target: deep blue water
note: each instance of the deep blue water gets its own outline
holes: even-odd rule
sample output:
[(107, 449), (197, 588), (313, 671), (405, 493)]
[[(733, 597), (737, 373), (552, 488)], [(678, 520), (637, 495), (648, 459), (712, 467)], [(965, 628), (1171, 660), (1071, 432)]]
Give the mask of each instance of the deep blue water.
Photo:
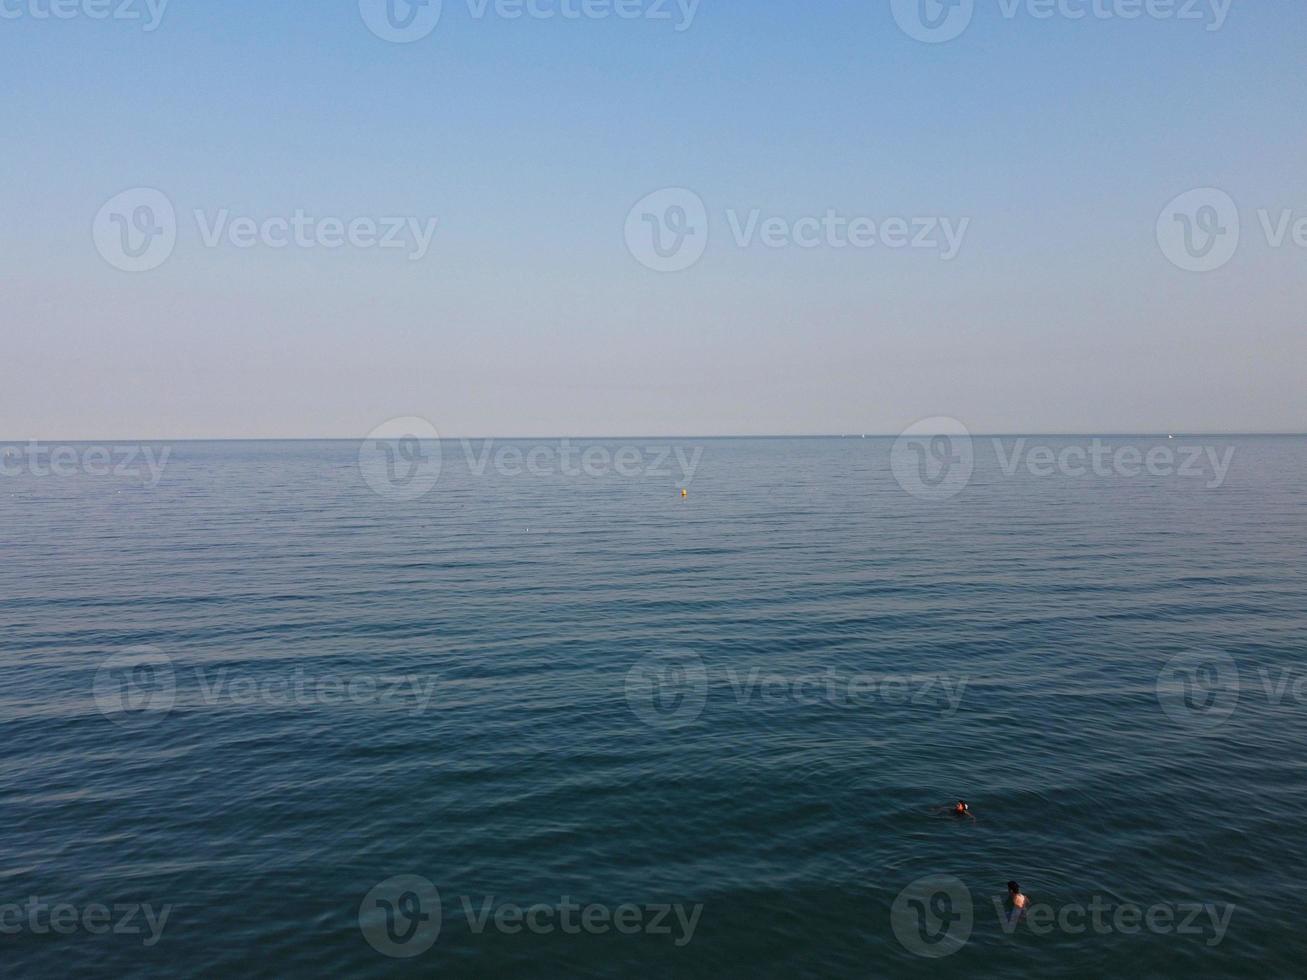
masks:
[[(556, 442), (497, 444), (548, 450), (529, 473), (446, 442), (435, 486), (413, 500), (369, 488), (353, 442), (177, 443), (154, 484), (148, 473), (103, 474), (81, 454), (69, 475), (42, 475), (11, 457), (0, 480), (0, 813), (0, 952), (5, 976), (431, 975), (528, 976), (1299, 976), (1307, 951), (1301, 927), (1307, 763), (1307, 438), (1104, 439), (1112, 446), (1234, 448), (1226, 477), (1146, 474), (1006, 474), (988, 439), (977, 440), (971, 481), (947, 500), (903, 491), (885, 439), (671, 440), (602, 444), (588, 475), (563, 473)], [(993, 903), (1012, 877), (1063, 925), (1006, 929)], [(1152, 909), (1154, 926), (1076, 930), (1076, 908)], [(98, 904), (136, 921), (98, 935), (84, 918)], [(691, 480), (675, 454), (657, 466), (658, 446), (703, 451)], [(563, 930), (564, 902), (590, 908), (592, 929)], [(974, 821), (931, 812), (959, 796), (973, 804)], [(515, 928), (512, 906), (538, 905), (537, 930)], [(56, 932), (35, 899), (77, 918)], [(1056, 452), (1088, 439), (1029, 439)], [(384, 955), (368, 939), (415, 952), (409, 959)], [(952, 893), (914, 881), (950, 875)]]

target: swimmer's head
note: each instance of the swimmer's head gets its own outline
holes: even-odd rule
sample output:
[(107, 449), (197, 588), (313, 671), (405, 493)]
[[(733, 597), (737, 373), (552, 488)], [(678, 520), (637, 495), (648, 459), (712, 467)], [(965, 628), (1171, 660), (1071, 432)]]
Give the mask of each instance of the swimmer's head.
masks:
[(1008, 881), (1007, 886), (1008, 890), (1011, 894), (1015, 895), (1020, 893), (1020, 885), (1015, 881)]
[(960, 814), (969, 812), (969, 806), (966, 801), (960, 800), (954, 805), (954, 812)]

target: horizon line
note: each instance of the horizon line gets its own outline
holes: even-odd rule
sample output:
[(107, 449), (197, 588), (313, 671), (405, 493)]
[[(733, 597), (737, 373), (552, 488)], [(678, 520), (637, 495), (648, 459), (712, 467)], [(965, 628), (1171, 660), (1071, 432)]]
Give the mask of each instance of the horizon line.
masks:
[[(482, 441), (497, 440), (522, 442), (570, 440), (591, 442), (677, 440), (896, 439), (903, 433), (858, 433), (663, 435), (574, 435), (512, 436), (501, 435), (439, 436), (435, 441)], [(300, 442), (330, 442), (353, 443), (365, 441), (369, 436), (190, 436), (174, 437), (54, 438), (46, 437), (0, 438), (0, 445), (49, 444), (133, 443)], [(1215, 431), (1169, 432), (1162, 431), (1116, 432), (1098, 431), (1086, 432), (1028, 431), (1024, 432), (986, 432), (968, 433), (969, 438), (1020, 438), (1043, 437), (1078, 438), (1160, 438), (1307, 437), (1307, 431)]]

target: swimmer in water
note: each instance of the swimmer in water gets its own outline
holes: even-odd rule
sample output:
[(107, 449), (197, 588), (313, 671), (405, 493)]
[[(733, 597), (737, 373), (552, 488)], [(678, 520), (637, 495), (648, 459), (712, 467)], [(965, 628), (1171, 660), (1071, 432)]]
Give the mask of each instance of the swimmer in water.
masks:
[(953, 804), (934, 808), (933, 812), (944, 814), (946, 813), (956, 817), (965, 817), (974, 821), (976, 819), (972, 813), (968, 803), (964, 800), (958, 800)]
[(1019, 884), (1015, 881), (1009, 881), (1007, 884), (1009, 894), (1014, 910), (1025, 910), (1029, 903), (1028, 897), (1021, 892)]

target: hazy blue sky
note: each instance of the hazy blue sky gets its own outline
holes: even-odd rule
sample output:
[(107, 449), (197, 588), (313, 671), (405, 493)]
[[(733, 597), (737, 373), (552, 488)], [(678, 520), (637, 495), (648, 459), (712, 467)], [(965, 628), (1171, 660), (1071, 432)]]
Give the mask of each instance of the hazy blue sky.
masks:
[[(1041, 0), (978, 0), (968, 27), (946, 44), (917, 41), (900, 27), (889, 0), (702, 0), (692, 16), (662, 0), (620, 0), (641, 17), (509, 17), (478, 0), (445, 0), (438, 25), (418, 41), (391, 44), (370, 30), (358, 0), (170, 0), (152, 31), (147, 0), (108, 0), (143, 19), (94, 19), (98, 0), (64, 0), (70, 19), (43, 17), (52, 0), (0, 0), (0, 168), (0, 315), (4, 339), (0, 437), (361, 436), (387, 417), (424, 415), (446, 436), (896, 432), (923, 416), (956, 416), (976, 432), (1281, 431), (1307, 429), (1307, 233), (1295, 244), (1292, 219), (1307, 218), (1307, 4), (1294, 0), (1163, 2), (1128, 20), (1145, 0), (1066, 0), (1045, 19)], [(438, 220), (429, 248), (398, 248), (205, 245), (206, 228), (226, 219), (286, 217)], [(943, 219), (966, 231), (951, 259), (938, 247), (739, 246), (732, 229), (768, 217), (891, 220)], [(627, 244), (628, 212), (644, 196), (666, 187), (692, 189), (707, 211), (706, 250), (688, 269), (653, 272)], [(1238, 205), (1239, 247), (1200, 272), (1182, 270), (1158, 241), (1159, 215), (1178, 194), (1211, 186)], [(176, 249), (149, 272), (125, 272), (103, 255), (106, 229), (136, 235), (137, 207), (102, 210), (120, 191), (156, 188), (176, 210)], [(1198, 234), (1231, 231), (1219, 206), (1194, 213)], [(581, 0), (537, 0), (543, 11), (581, 10)]]

